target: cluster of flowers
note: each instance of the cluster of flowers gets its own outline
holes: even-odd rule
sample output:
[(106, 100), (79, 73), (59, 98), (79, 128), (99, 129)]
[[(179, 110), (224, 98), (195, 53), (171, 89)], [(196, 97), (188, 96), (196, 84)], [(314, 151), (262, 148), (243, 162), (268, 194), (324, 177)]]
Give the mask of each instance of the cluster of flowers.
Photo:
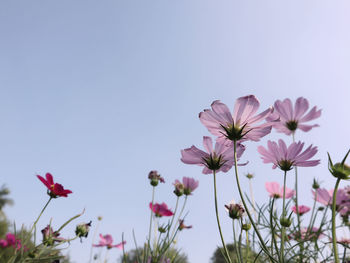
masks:
[[(165, 183), (164, 178), (156, 171), (154, 170), (149, 173), (148, 178), (152, 187), (152, 201), (148, 204), (151, 211), (149, 233), (144, 249), (145, 253), (142, 255), (137, 255), (137, 263), (167, 263), (174, 262), (175, 258), (171, 258), (168, 252), (175, 240), (179, 231), (192, 228), (192, 226), (188, 226), (184, 224), (184, 218), (183, 214), (186, 204), (188, 196), (192, 195), (193, 191), (198, 187), (199, 183), (197, 180), (187, 177), (183, 177), (181, 181), (177, 179), (173, 182), (174, 190), (173, 192), (177, 198), (174, 211), (168, 208), (167, 204), (163, 202), (159, 203), (154, 202), (155, 196), (154, 198), (156, 186), (160, 183)], [(160, 225), (159, 219), (163, 217), (171, 217), (167, 224)], [(152, 245), (152, 238), (151, 234), (153, 225), (158, 231), (159, 235), (154, 235), (153, 246)], [(179, 201), (181, 196), (185, 196), (180, 212), (178, 214)], [(178, 213), (177, 220), (174, 219)]]
[[(232, 114), (226, 105), (217, 100), (211, 104), (211, 109), (207, 109), (199, 114), (199, 119), (212, 135), (216, 136), (216, 142), (214, 148), (211, 137), (203, 136), (204, 151), (194, 146), (181, 151), (181, 161), (186, 164), (194, 164), (204, 167), (202, 173), (207, 174), (213, 174), (214, 182), (214, 193), (215, 209), (219, 233), (222, 242), (224, 255), (226, 262), (233, 263), (228, 252), (221, 229), (218, 213), (216, 181), (216, 172), (227, 172), (234, 166), (236, 183), (241, 201), (237, 203), (232, 202), (225, 206), (231, 219), (238, 221), (238, 226), (243, 230), (248, 231), (252, 225), (254, 229), (253, 241), (257, 236), (260, 258), (266, 259), (272, 262), (308, 262), (312, 258), (316, 261), (320, 256), (321, 251), (317, 243), (312, 251), (309, 244), (303, 244), (309, 240), (314, 240), (321, 237), (323, 232), (332, 231), (333, 248), (330, 255), (322, 258), (340, 263), (337, 249), (336, 228), (335, 221), (336, 213), (339, 212), (343, 220), (343, 225), (348, 225), (350, 199), (348, 188), (338, 190), (339, 181), (350, 177), (350, 167), (345, 164), (349, 151), (341, 163), (334, 164), (329, 156), (329, 170), (337, 179), (335, 189), (330, 191), (320, 188), (316, 182), (313, 186), (314, 200), (332, 209), (332, 227), (327, 219), (325, 208), (319, 207), (315, 213), (316, 202), (313, 207), (310, 222), (307, 227), (303, 227), (301, 216), (310, 211), (310, 207), (298, 204), (298, 180), (297, 167), (312, 167), (319, 164), (320, 160), (311, 159), (317, 154), (317, 147), (310, 145), (306, 148), (304, 142), (295, 142), (295, 136), (297, 129), (306, 132), (319, 125), (306, 123), (320, 117), (321, 111), (315, 106), (309, 111), (309, 103), (305, 98), (299, 97), (293, 106), (291, 99), (277, 100), (273, 106), (257, 114), (260, 103), (254, 95), (237, 98)], [(245, 144), (250, 141), (256, 142), (270, 133), (273, 128), (278, 132), (292, 137), (292, 143), (288, 145), (281, 139), (276, 142), (268, 140), (267, 147), (259, 145), (258, 150), (264, 163), (271, 163), (273, 169), (279, 168), (284, 173), (284, 182), (282, 186), (275, 182), (267, 182), (265, 186), (271, 198), (268, 205), (260, 207), (255, 203), (252, 195), (249, 207), (241, 189), (238, 171), (238, 166), (247, 164), (249, 162), (238, 164), (247, 146)], [(286, 185), (286, 174), (295, 167), (295, 189), (289, 189)], [(240, 248), (241, 232), (236, 250), (236, 262), (244, 262)], [(280, 215), (274, 206), (275, 202), (279, 197), (283, 199), (282, 211)], [(315, 227), (317, 211), (324, 211), (319, 227)], [(268, 230), (269, 234), (266, 239), (262, 237), (262, 229)], [(287, 212), (291, 201), (295, 202), (290, 213)], [(233, 235), (236, 244), (235, 224), (233, 224)], [(293, 213), (297, 218), (297, 224), (293, 224)], [(247, 233), (246, 248), (249, 249), (249, 238)], [(244, 225), (242, 218), (245, 214), (248, 218)], [(291, 243), (291, 239), (296, 241), (296, 244)], [(249, 180), (254, 176), (248, 175)], [(286, 199), (292, 200), (286, 203)], [(267, 211), (269, 215), (263, 215)], [(290, 234), (286, 233), (289, 228)]]
[[(66, 222), (55, 232), (51, 226), (51, 223), (41, 230), (42, 236), (42, 242), (38, 245), (36, 245), (35, 235), (34, 231), (36, 230), (38, 221), (51, 201), (52, 200), (59, 197), (66, 197), (73, 192), (72, 191), (64, 188), (61, 184), (54, 182), (53, 177), (50, 173), (46, 173), (45, 178), (37, 174), (38, 179), (47, 187), (47, 194), (49, 195), (49, 199), (42, 210), (29, 231), (26, 235), (22, 234), (20, 239), (15, 233), (7, 233), (5, 239), (0, 239), (0, 248), (5, 249), (13, 247), (13, 255), (7, 260), (10, 262), (24, 262), (44, 259), (53, 261), (61, 257), (58, 252), (52, 253), (50, 249), (64, 243), (68, 243), (75, 239), (80, 238), (87, 237), (91, 223), (83, 223), (76, 225), (75, 238), (68, 239), (60, 237), (60, 231), (65, 227), (73, 220), (81, 216), (82, 213), (71, 218)], [(34, 240), (31, 239), (34, 233)], [(4, 257), (2, 260), (6, 260)]]

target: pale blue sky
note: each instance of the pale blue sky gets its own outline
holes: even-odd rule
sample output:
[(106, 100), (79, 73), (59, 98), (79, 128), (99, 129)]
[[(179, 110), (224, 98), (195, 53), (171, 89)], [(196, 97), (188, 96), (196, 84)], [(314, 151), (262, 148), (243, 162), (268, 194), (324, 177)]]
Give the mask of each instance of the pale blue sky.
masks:
[[(142, 243), (147, 234), (149, 215), (148, 203), (151, 198), (151, 190), (147, 180), (149, 170), (156, 169), (165, 177), (167, 184), (160, 187), (156, 195), (157, 201), (166, 201), (172, 208), (175, 203), (171, 183), (184, 175), (200, 179), (200, 185), (189, 201), (187, 222), (195, 227), (180, 236), (179, 245), (188, 255), (192, 263), (207, 262), (220, 241), (215, 222), (211, 175), (202, 175), (199, 167), (185, 165), (180, 162), (180, 150), (193, 144), (201, 146), (202, 136), (209, 134), (198, 120), (198, 113), (209, 106), (213, 100), (220, 99), (232, 108), (237, 97), (254, 94), (261, 100), (261, 110), (273, 104), (276, 99), (306, 97), (311, 104), (323, 109), (321, 118), (316, 121), (321, 127), (304, 134), (299, 133), (296, 137), (318, 146), (321, 165), (314, 169), (300, 169), (302, 200), (307, 204), (311, 203), (310, 185), (315, 175), (330, 186), (335, 182), (327, 172), (326, 151), (339, 160), (350, 147), (349, 99), (350, 95), (350, 3), (346, 1), (175, 1), (155, 0), (101, 1), (80, 0), (42, 1), (0, 1), (0, 167), (1, 181), (11, 189), (16, 206), (7, 208), (8, 217), (19, 225), (32, 223), (47, 198), (44, 187), (34, 175), (51, 172), (56, 180), (74, 192), (69, 198), (60, 198), (53, 202), (40, 222), (44, 227), (52, 216), (54, 225), (86, 208), (86, 214), (77, 222), (93, 220), (99, 215), (105, 217), (99, 230), (103, 233), (110, 233), (119, 241), (124, 231), (128, 249), (133, 248), (132, 229), (136, 231), (138, 243)], [(247, 150), (242, 159), (250, 161), (250, 165), (240, 169), (241, 173), (252, 172), (256, 175), (254, 186), (257, 200), (268, 200), (263, 186), (265, 181), (282, 181), (282, 174), (262, 162), (256, 151), (257, 146), (285, 136), (274, 132), (259, 143), (247, 143)], [(225, 236), (228, 241), (232, 237), (230, 224), (225, 215), (223, 204), (238, 196), (233, 187), (233, 171), (218, 176), (219, 198)], [(87, 262), (91, 238), (82, 244), (77, 242), (67, 249), (76, 263)], [(289, 176), (288, 185), (293, 186), (293, 177)], [(247, 181), (242, 177), (242, 183), (246, 190)], [(110, 256), (116, 256), (121, 253), (115, 250)], [(62, 235), (72, 235), (68, 229)]]

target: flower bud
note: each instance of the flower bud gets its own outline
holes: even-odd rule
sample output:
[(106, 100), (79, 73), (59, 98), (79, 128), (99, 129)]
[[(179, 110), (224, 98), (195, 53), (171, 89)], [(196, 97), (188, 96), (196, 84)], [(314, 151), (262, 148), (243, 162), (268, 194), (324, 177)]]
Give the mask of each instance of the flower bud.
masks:
[(84, 237), (86, 238), (88, 236), (89, 230), (91, 226), (92, 221), (88, 222), (90, 223), (82, 223), (76, 226), (76, 228), (75, 232), (76, 236), (81, 237), (79, 238)]
[(254, 175), (250, 173), (247, 173), (246, 176), (249, 180), (250, 179), (254, 178)]
[(329, 160), (328, 164), (328, 168), (331, 174), (335, 177), (340, 179), (344, 179), (346, 180), (350, 179), (350, 166), (346, 164), (345, 163), (346, 159), (348, 156), (350, 152), (350, 150), (349, 150), (343, 159), (341, 163), (337, 163), (333, 165), (333, 163), (328, 152), (328, 159)]
[(282, 217), (280, 219), (280, 224), (284, 227), (288, 227), (290, 226), (292, 222), (290, 218)]
[(251, 224), (250, 223), (246, 223), (242, 225), (242, 229), (246, 231), (249, 231), (251, 228)]
[(166, 228), (164, 227), (158, 227), (158, 231), (161, 233), (165, 233), (166, 232)]
[(321, 186), (320, 185), (318, 181), (314, 178), (313, 181), (312, 188), (316, 190), (317, 189)]

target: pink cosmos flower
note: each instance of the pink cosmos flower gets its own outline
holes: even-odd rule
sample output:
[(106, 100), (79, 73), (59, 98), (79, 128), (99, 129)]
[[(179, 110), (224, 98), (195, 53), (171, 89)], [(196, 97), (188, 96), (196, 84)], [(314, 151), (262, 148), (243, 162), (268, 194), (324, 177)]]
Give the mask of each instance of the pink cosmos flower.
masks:
[(276, 120), (279, 116), (280, 122), (273, 122), (273, 127), (279, 132), (284, 133), (287, 135), (293, 134), (297, 129), (299, 129), (306, 132), (310, 130), (314, 127), (320, 126), (316, 124), (312, 125), (307, 125), (303, 123), (313, 120), (321, 116), (321, 110), (317, 110), (316, 106), (311, 109), (306, 115), (309, 105), (308, 100), (300, 96), (296, 101), (293, 109), (291, 100), (288, 98), (282, 101), (277, 100), (274, 105), (274, 112), (266, 120)]
[[(280, 187), (279, 183), (275, 182), (266, 182), (265, 185), (265, 187), (268, 192), (270, 197), (278, 199), (283, 197), (283, 187), (284, 186)], [(286, 187), (286, 189), (285, 198), (288, 199), (293, 197), (295, 193), (295, 191), (290, 189)]]
[(288, 171), (292, 169), (292, 167), (297, 166), (306, 167), (315, 166), (319, 164), (321, 160), (308, 160), (311, 158), (317, 153), (317, 147), (313, 147), (311, 145), (303, 152), (301, 152), (305, 143), (295, 142), (291, 144), (288, 148), (283, 140), (279, 140), (277, 145), (277, 142), (268, 141), (267, 145), (267, 149), (262, 146), (258, 146), (258, 152), (262, 155), (263, 163), (273, 163), (273, 170), (277, 167), (284, 171)]
[(100, 234), (100, 239), (98, 244), (93, 244), (94, 247), (107, 247), (105, 248), (110, 249), (114, 247), (121, 249), (123, 249), (123, 248), (126, 243), (126, 241), (124, 241), (118, 244), (113, 245), (113, 240), (112, 236), (108, 234), (103, 236), (104, 235)]
[(236, 141), (245, 141), (247, 140), (258, 141), (264, 136), (271, 132), (272, 123), (258, 124), (272, 113), (272, 107), (271, 107), (259, 114), (255, 115), (260, 105), (258, 99), (253, 95), (248, 96), (237, 98), (232, 114), (227, 106), (218, 100), (214, 101), (211, 105), (212, 110), (206, 109), (199, 114), (200, 121), (213, 135), (218, 136), (219, 141), (225, 140)]
[(324, 235), (319, 230), (319, 228), (315, 227), (309, 229), (306, 227), (302, 227), (300, 233), (299, 231), (295, 232), (290, 235), (289, 234), (289, 238), (296, 240), (302, 240), (306, 241), (309, 240), (313, 240), (318, 239), (324, 237)]
[(299, 215), (301, 216), (309, 211), (310, 211), (310, 207), (302, 205), (298, 206), (298, 210), (296, 207), (297, 206), (294, 206), (290, 209), (296, 214), (297, 214), (297, 210), (299, 211)]
[[(316, 198), (316, 201), (326, 206), (331, 206), (332, 204), (333, 195), (334, 189), (328, 190), (324, 188), (320, 188), (315, 191), (312, 191), (314, 198)], [(337, 211), (338, 210), (339, 211), (340, 206), (348, 201), (349, 199), (345, 190), (343, 189), (338, 189), (336, 199), (336, 204), (338, 207)], [(316, 194), (317, 192), (317, 196)]]
[(187, 177), (183, 177), (182, 181), (184, 186), (184, 194), (187, 195), (191, 195), (192, 192), (198, 187), (199, 183), (199, 181), (198, 181), (193, 178)]
[[(215, 149), (213, 149), (213, 143), (211, 137), (203, 136), (203, 144), (206, 152), (203, 151), (194, 146), (180, 151), (182, 156), (181, 161), (187, 164), (195, 164), (200, 166), (204, 166), (202, 173), (205, 174), (211, 174), (215, 170), (216, 172), (221, 171), (226, 172), (231, 169), (234, 164), (234, 152), (233, 148), (228, 146), (223, 143), (217, 141), (215, 145)], [(244, 145), (238, 144), (237, 153), (237, 159), (239, 159), (243, 153), (245, 149)], [(245, 165), (244, 163), (240, 165)]]
[(152, 211), (154, 212), (156, 217), (168, 216), (172, 216), (173, 214), (173, 212), (169, 209), (165, 203), (160, 204), (156, 203), (152, 205), (152, 202), (150, 202), (149, 206)]
[(50, 173), (46, 173), (46, 180), (42, 177), (39, 175), (37, 175), (37, 176), (42, 183), (48, 188), (49, 192), (48, 192), (51, 197), (53, 198), (57, 198), (58, 196), (67, 197), (68, 195), (69, 194), (73, 192), (70, 190), (64, 189), (62, 185), (57, 183), (54, 183), (52, 175)]

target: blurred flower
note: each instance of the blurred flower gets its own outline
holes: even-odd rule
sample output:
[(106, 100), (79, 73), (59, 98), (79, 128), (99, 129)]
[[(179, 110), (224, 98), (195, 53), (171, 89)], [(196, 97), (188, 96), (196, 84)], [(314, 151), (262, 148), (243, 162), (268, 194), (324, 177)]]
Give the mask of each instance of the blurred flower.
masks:
[[(328, 190), (324, 188), (320, 188), (315, 191), (312, 191), (313, 194), (316, 199), (316, 201), (326, 206), (331, 206), (332, 204), (333, 193), (334, 189)], [(345, 190), (343, 189), (338, 189), (336, 199), (336, 204), (338, 207), (338, 208), (344, 203), (349, 200), (349, 197), (347, 195)], [(316, 194), (317, 192), (317, 196)]]
[(179, 222), (179, 229), (180, 231), (184, 229), (188, 229), (192, 228), (192, 225), (188, 226), (187, 227), (184, 223), (184, 220), (180, 219)]
[(293, 142), (288, 148), (283, 140), (279, 140), (278, 143), (271, 141), (267, 141), (267, 149), (262, 146), (258, 146), (258, 152), (262, 155), (261, 157), (264, 163), (273, 163), (273, 170), (277, 167), (284, 171), (288, 171), (297, 166), (306, 167), (315, 166), (319, 164), (321, 160), (308, 160), (311, 158), (317, 153), (317, 147), (313, 147), (310, 145), (305, 151), (301, 153), (304, 143), (298, 142), (299, 143)]
[(255, 115), (260, 105), (258, 100), (253, 94), (248, 96), (237, 98), (232, 114), (227, 106), (218, 100), (214, 101), (211, 105), (212, 110), (207, 109), (200, 113), (199, 116), (201, 123), (207, 128), (209, 132), (218, 137), (219, 141), (227, 140), (234, 141), (245, 141), (247, 140), (258, 141), (264, 136), (271, 132), (272, 124), (266, 123), (257, 125), (272, 113), (272, 107), (271, 107), (259, 114)]
[(156, 170), (153, 170), (149, 172), (148, 179), (150, 179), (150, 184), (153, 186), (157, 186), (159, 182), (164, 183), (165, 183), (165, 182), (164, 178), (160, 176)]
[(121, 249), (123, 249), (123, 248), (126, 243), (126, 241), (124, 241), (118, 244), (113, 245), (113, 239), (111, 235), (107, 234), (103, 236), (104, 235), (100, 234), (100, 239), (98, 244), (93, 244), (94, 247), (107, 247), (105, 248), (110, 249), (114, 247)]
[[(21, 241), (20, 239), (16, 239), (16, 237), (15, 235), (11, 233), (7, 233), (5, 239), (1, 239), (0, 242), (0, 247), (4, 248), (8, 247), (12, 247), (11, 246), (17, 250), (17, 251), (21, 249), (22, 246)], [(24, 246), (24, 250), (27, 250), (26, 246), (25, 248)]]
[(43, 244), (50, 246), (54, 245), (55, 242), (60, 242), (65, 241), (65, 239), (58, 236), (61, 234), (56, 231), (53, 231), (52, 227), (49, 225), (48, 225), (43, 229), (41, 231), (43, 235)]
[[(279, 183), (275, 182), (266, 182), (265, 185), (266, 190), (269, 192), (269, 196), (276, 199), (284, 197), (283, 196), (283, 191), (284, 191), (283, 187), (284, 186), (280, 187)], [(293, 197), (295, 193), (295, 191), (290, 189), (286, 187), (286, 189), (285, 198), (288, 199)]]
[(302, 205), (298, 206), (298, 210), (296, 207), (297, 206), (293, 206), (291, 209), (293, 212), (297, 214), (298, 213), (297, 210), (299, 211), (299, 215), (301, 216), (309, 211), (310, 211), (310, 207)]
[(307, 241), (310, 240), (316, 240), (323, 237), (324, 236), (317, 226), (310, 229), (306, 227), (302, 227), (300, 231), (295, 231), (295, 232), (290, 234), (289, 237), (290, 238), (298, 241), (299, 240)]
[(75, 232), (76, 236), (81, 237), (79, 238), (84, 237), (86, 238), (88, 235), (91, 225), (92, 221), (88, 222), (90, 223), (82, 223), (77, 225), (76, 228)]
[(273, 126), (278, 132), (284, 133), (287, 135), (293, 134), (297, 129), (299, 129), (305, 132), (309, 131), (314, 127), (320, 126), (316, 124), (312, 125), (306, 125), (302, 123), (304, 123), (313, 120), (321, 116), (321, 110), (317, 110), (316, 106), (311, 109), (306, 115), (309, 105), (308, 100), (300, 96), (296, 101), (293, 109), (291, 100), (288, 98), (282, 101), (278, 100), (274, 103), (274, 111), (267, 119), (268, 121), (273, 120), (280, 119), (279, 123), (274, 121)]
[[(214, 150), (213, 145), (211, 137), (203, 136), (203, 144), (206, 152), (203, 151), (194, 146), (180, 151), (182, 156), (181, 161), (187, 164), (195, 164), (201, 166), (205, 166), (202, 173), (207, 174), (211, 174), (215, 170), (216, 172), (221, 171), (226, 172), (231, 169), (234, 164), (234, 151), (232, 147), (229, 147), (222, 143), (216, 142)], [(246, 148), (242, 145), (238, 144), (237, 153), (237, 161), (241, 156)]]
[(159, 204), (158, 203), (152, 204), (152, 201), (149, 205), (150, 209), (154, 212), (156, 217), (168, 216), (172, 216), (173, 214), (173, 212), (172, 211), (168, 209), (167, 205), (165, 203)]
[(50, 173), (46, 173), (46, 180), (42, 177), (39, 175), (37, 175), (37, 176), (42, 183), (47, 187), (49, 192), (47, 193), (53, 198), (57, 198), (58, 196), (67, 197), (68, 193), (69, 194), (73, 192), (70, 190), (64, 189), (62, 185), (57, 183), (54, 183), (52, 175)]
[(229, 214), (229, 217), (233, 219), (238, 219), (242, 217), (245, 212), (245, 211), (242, 205), (237, 203), (234, 203), (234, 201), (232, 201), (227, 205), (225, 205), (225, 207)]

